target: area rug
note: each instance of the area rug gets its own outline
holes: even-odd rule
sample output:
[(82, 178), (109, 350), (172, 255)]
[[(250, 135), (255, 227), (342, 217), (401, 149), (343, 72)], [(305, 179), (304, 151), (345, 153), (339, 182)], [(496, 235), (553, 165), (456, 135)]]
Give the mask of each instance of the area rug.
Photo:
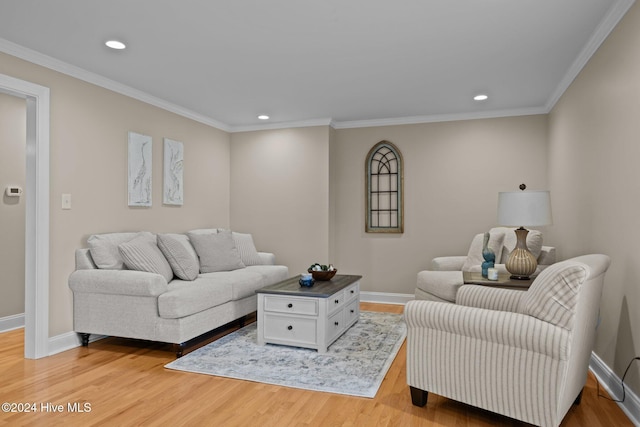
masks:
[(254, 323), (167, 364), (166, 368), (183, 371), (251, 381), (295, 388), (371, 398), (374, 397), (406, 336), (406, 327), (401, 314), (361, 311), (359, 321), (330, 346), (324, 355), (314, 350), (270, 344), (261, 346), (256, 343), (257, 329)]

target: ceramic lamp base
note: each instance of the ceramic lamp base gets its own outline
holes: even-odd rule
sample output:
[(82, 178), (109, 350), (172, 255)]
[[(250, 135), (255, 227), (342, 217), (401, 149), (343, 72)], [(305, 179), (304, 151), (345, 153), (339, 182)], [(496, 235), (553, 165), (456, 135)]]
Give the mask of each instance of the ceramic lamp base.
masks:
[(536, 271), (537, 265), (537, 260), (528, 249), (526, 243), (526, 238), (529, 231), (521, 227), (515, 231), (517, 238), (516, 246), (510, 255), (505, 266), (508, 272), (511, 273), (511, 279), (522, 280), (529, 280), (530, 276)]

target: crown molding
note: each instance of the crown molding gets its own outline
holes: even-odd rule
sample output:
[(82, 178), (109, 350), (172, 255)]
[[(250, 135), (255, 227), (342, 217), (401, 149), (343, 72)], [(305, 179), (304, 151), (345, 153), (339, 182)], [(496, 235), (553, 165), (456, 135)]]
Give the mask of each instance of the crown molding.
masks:
[(546, 103), (546, 109), (547, 113), (551, 111), (555, 105), (582, 70), (600, 46), (617, 25), (630, 8), (635, 2), (635, 0), (617, 0), (595, 30), (591, 37), (575, 60)]
[(231, 126), (229, 132), (233, 133), (255, 131), (270, 130), (305, 127), (324, 126), (331, 126), (333, 122), (331, 118), (322, 118), (320, 119), (315, 119), (299, 121), (284, 122), (264, 124), (254, 125), (247, 125)]
[(172, 103), (153, 96), (147, 93), (104, 77), (100, 75), (72, 65), (65, 62), (14, 43), (0, 37), (0, 51), (10, 55), (95, 85), (143, 102), (187, 118), (213, 127), (227, 132), (231, 132), (229, 126), (223, 123)]
[(370, 127), (416, 124), (440, 122), (458, 121), (507, 117), (545, 114), (549, 111), (542, 107), (533, 107), (529, 108), (500, 110), (490, 110), (478, 112), (430, 115), (424, 116), (402, 117), (396, 118), (350, 121), (336, 121), (332, 122), (332, 126), (336, 129), (344, 129)]

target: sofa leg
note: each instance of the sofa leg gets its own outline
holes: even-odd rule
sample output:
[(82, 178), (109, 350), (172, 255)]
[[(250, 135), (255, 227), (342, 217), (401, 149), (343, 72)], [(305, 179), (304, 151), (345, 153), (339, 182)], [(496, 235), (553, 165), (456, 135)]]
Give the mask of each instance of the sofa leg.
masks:
[(414, 387), (410, 386), (410, 390), (412, 402), (413, 405), (416, 406), (422, 407), (426, 405), (428, 396), (428, 392)]
[(583, 390), (581, 390), (574, 402), (574, 405), (580, 405), (583, 392)]
[(83, 347), (87, 347), (89, 343), (90, 334), (88, 333), (78, 333), (79, 336), (81, 340), (81, 343)]
[(178, 358), (182, 357), (184, 353), (184, 349), (186, 348), (186, 343), (182, 343), (180, 344), (173, 344), (173, 348), (176, 354), (176, 358)]

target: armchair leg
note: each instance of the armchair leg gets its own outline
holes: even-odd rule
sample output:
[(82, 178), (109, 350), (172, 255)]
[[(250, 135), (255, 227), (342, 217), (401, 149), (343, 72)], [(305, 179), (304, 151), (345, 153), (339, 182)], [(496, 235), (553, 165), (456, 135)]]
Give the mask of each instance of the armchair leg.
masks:
[(414, 387), (410, 386), (410, 390), (412, 402), (413, 405), (416, 406), (422, 407), (426, 405), (428, 396), (428, 392)]
[(583, 390), (581, 390), (574, 402), (574, 405), (580, 405), (583, 392)]

